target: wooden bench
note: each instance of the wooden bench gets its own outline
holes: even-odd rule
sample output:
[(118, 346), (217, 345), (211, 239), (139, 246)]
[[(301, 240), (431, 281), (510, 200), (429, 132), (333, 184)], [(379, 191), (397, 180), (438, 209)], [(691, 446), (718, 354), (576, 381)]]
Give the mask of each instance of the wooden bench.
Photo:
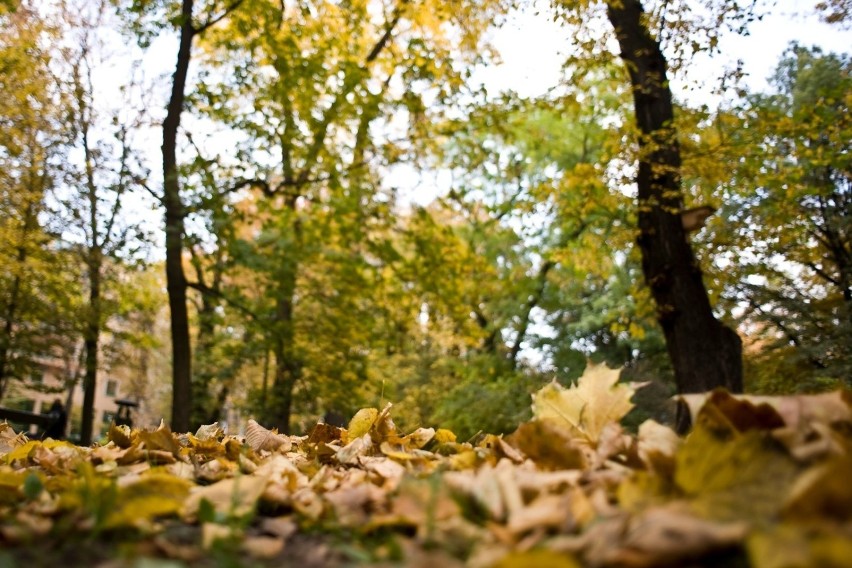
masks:
[(39, 414), (31, 412), (0, 407), (0, 420), (4, 420), (18, 424), (35, 425), (39, 427), (41, 432), (46, 431), (58, 418), (47, 414)]

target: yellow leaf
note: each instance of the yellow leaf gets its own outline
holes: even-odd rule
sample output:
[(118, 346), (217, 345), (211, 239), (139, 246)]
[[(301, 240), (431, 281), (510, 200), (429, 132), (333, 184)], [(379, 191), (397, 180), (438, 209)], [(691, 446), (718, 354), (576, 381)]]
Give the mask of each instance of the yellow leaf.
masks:
[(166, 424), (162, 421), (157, 430), (151, 432), (145, 431), (138, 431), (137, 434), (139, 441), (144, 443), (147, 450), (161, 450), (166, 452), (170, 452), (173, 456), (178, 456), (181, 448), (180, 444)]
[(551, 470), (576, 469), (583, 469), (587, 463), (581, 448), (577, 447), (570, 432), (557, 422), (546, 420), (535, 420), (523, 424), (507, 438), (508, 442), (520, 450), (541, 468)]
[(217, 421), (212, 424), (200, 426), (195, 435), (196, 439), (203, 441), (218, 440), (224, 436), (224, 432)]
[(804, 530), (802, 526), (782, 524), (776, 527), (751, 534), (746, 542), (750, 565), (756, 568), (780, 568), (803, 567), (838, 568), (848, 567), (850, 558), (852, 558), (852, 542), (842, 530), (832, 531), (827, 527), (822, 527), (820, 531)]
[(435, 430), (432, 428), (418, 428), (418, 429), (402, 438), (402, 444), (411, 449), (418, 449), (422, 448), (435, 437)]
[(21, 501), (23, 494), (23, 485), (25, 480), (28, 475), (26, 471), (11, 471), (5, 468), (0, 471), (0, 505), (14, 505)]
[(533, 396), (533, 415), (536, 420), (547, 420), (556, 422), (594, 443), (598, 441), (604, 428), (608, 423), (619, 421), (634, 407), (630, 400), (635, 391), (631, 386), (624, 384), (617, 384), (620, 370), (608, 369), (605, 364), (595, 365), (590, 363), (576, 385), (566, 389), (554, 380)]
[(704, 516), (721, 520), (763, 520), (775, 517), (780, 512), (784, 502), (782, 497), (788, 493), (800, 468), (767, 431), (753, 430), (742, 434), (728, 433), (720, 436), (700, 422), (676, 455), (675, 483), (691, 500), (692, 509)]
[(193, 483), (166, 473), (158, 472), (153, 472), (139, 477), (139, 480), (119, 488), (118, 495), (115, 503), (115, 507), (109, 514), (104, 525), (109, 528), (128, 527), (143, 525), (154, 518), (174, 514), (180, 511)]
[(436, 431), (434, 439), (438, 444), (442, 444), (447, 443), (456, 442), (457, 439), (455, 434), (451, 430), (441, 428)]
[(530, 550), (532, 551), (510, 553), (494, 566), (497, 568), (525, 568), (529, 567), (544, 568), (581, 568), (579, 562), (572, 557), (562, 553), (546, 550)]
[(34, 449), (41, 446), (43, 442), (37, 441), (28, 441), (27, 443), (12, 450), (5, 456), (6, 460), (6, 463), (11, 464), (18, 460), (27, 460)]
[(351, 420), (348, 426), (348, 439), (353, 440), (360, 437), (369, 432), (373, 424), (379, 415), (379, 411), (374, 408), (366, 408), (358, 411)]
[(131, 429), (125, 425), (121, 425), (117, 426), (113, 421), (110, 425), (108, 432), (108, 440), (114, 442), (114, 444), (120, 448), (129, 448), (133, 442)]

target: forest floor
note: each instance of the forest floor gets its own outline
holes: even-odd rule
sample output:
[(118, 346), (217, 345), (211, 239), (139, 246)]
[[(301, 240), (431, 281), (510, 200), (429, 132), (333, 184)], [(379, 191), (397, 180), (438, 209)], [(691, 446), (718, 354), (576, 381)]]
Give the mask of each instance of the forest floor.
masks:
[(451, 431), (429, 428), (400, 433), (392, 420), (392, 407), (359, 410), (345, 429), (319, 423), (308, 436), (285, 436), (249, 420), (242, 436), (227, 435), (215, 423), (190, 434), (112, 426), (106, 444), (83, 448), (63, 441), (31, 440), (0, 423), (0, 568), (43, 566), (177, 568), (297, 566), (303, 568), (346, 566), (503, 567), (571, 567), (737, 566), (763, 568), (852, 566), (852, 397), (846, 392), (786, 397), (734, 397), (722, 391), (686, 397), (695, 425), (685, 438), (650, 420), (630, 434), (619, 423), (632, 407), (633, 386), (618, 382), (618, 371), (594, 366), (570, 389), (552, 382), (532, 397), (533, 418), (508, 436), (482, 435), (469, 442), (458, 442)]

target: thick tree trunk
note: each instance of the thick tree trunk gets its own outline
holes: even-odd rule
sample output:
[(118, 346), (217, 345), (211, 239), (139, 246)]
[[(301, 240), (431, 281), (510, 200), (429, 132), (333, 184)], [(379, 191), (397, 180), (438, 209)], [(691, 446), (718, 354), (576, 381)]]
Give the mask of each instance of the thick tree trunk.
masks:
[(187, 302), (187, 283), (183, 267), (183, 245), (185, 213), (180, 193), (180, 181), (178, 177), (176, 152), (177, 138), (184, 103), (186, 82), (191, 55), (192, 42), (195, 34), (192, 24), (193, 0), (183, 0), (180, 40), (171, 93), (163, 126), (163, 141), (162, 148), (164, 181), (163, 202), (165, 213), (166, 272), (171, 320), (172, 360), (172, 383), (173, 387), (171, 427), (175, 432), (189, 431), (192, 404), (191, 363), (191, 351)]
[(275, 331), (274, 352), (276, 366), (267, 408), (268, 425), (278, 428), (280, 432), (289, 433), (292, 408), (293, 391), (300, 374), (301, 366), (295, 352), (295, 336), (293, 311), (295, 294), (297, 263), (293, 261), (285, 261), (279, 279), (278, 295), (275, 316), (276, 320), (272, 326)]
[(201, 306), (198, 312), (198, 329), (195, 346), (192, 382), (192, 410), (190, 416), (190, 426), (193, 431), (200, 426), (214, 422), (219, 419), (209, 420), (211, 416), (218, 416), (218, 411), (215, 407), (216, 394), (211, 390), (217, 373), (215, 363), (211, 361), (215, 339), (216, 327), (215, 323), (217, 303), (207, 294), (202, 294)]
[[(667, 64), (657, 41), (649, 34), (640, 0), (608, 1), (608, 17), (614, 27), (621, 50), (621, 56), (629, 72), (633, 89), (636, 118), (640, 133), (640, 151), (638, 177), (638, 215), (640, 234), (638, 241), (642, 254), (643, 272), (652, 292), (674, 369), (678, 392), (683, 393), (707, 391), (717, 387), (724, 387), (735, 392), (742, 392), (742, 346), (738, 335), (715, 319), (703, 281), (701, 271), (684, 232), (679, 214), (683, 207), (680, 173), (681, 159), (673, 121), (673, 105), (667, 77)], [(684, 428), (684, 422), (679, 419), (679, 427)]]

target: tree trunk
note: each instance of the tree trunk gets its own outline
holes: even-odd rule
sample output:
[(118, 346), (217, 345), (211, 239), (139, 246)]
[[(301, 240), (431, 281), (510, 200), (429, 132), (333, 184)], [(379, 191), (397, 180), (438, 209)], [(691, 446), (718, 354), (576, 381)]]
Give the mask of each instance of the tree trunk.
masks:
[[(100, 326), (100, 267), (96, 260), (90, 268), (89, 312), (84, 334), (85, 358), (85, 373), (83, 383), (83, 400), (80, 445), (87, 446), (92, 443), (93, 426), (95, 417), (94, 412), (94, 404), (97, 385), (98, 357)], [(98, 250), (92, 253), (97, 254)]]
[(301, 365), (296, 356), (295, 349), (295, 336), (293, 310), (294, 306), (297, 264), (294, 260), (285, 260), (280, 274), (274, 326), (276, 336), (274, 342), (275, 369), (273, 382), (268, 403), (267, 420), (269, 425), (277, 428), (281, 433), (289, 433), (292, 408), (293, 391), (300, 374)]
[[(679, 393), (702, 392), (722, 386), (736, 393), (742, 391), (742, 349), (739, 335), (715, 319), (703, 281), (701, 271), (684, 232), (679, 214), (683, 207), (680, 173), (681, 159), (673, 121), (673, 103), (667, 77), (667, 63), (658, 43), (651, 35), (644, 20), (642, 4), (639, 0), (608, 1), (608, 17), (614, 28), (621, 50), (621, 56), (629, 72), (633, 89), (636, 120), (639, 128), (638, 215), (643, 272), (657, 305), (658, 319), (663, 329)], [(681, 430), (687, 425), (682, 414), (677, 421)]]
[(191, 55), (192, 42), (196, 32), (192, 26), (193, 0), (183, 0), (179, 48), (167, 112), (163, 125), (163, 142), (162, 147), (164, 180), (163, 201), (165, 212), (166, 273), (171, 319), (172, 357), (172, 382), (173, 388), (171, 428), (177, 432), (185, 432), (189, 430), (192, 405), (191, 364), (191, 353), (187, 301), (187, 283), (183, 267), (183, 245), (185, 213), (180, 193), (181, 188), (178, 176), (176, 155), (177, 137), (184, 103), (186, 82)]

